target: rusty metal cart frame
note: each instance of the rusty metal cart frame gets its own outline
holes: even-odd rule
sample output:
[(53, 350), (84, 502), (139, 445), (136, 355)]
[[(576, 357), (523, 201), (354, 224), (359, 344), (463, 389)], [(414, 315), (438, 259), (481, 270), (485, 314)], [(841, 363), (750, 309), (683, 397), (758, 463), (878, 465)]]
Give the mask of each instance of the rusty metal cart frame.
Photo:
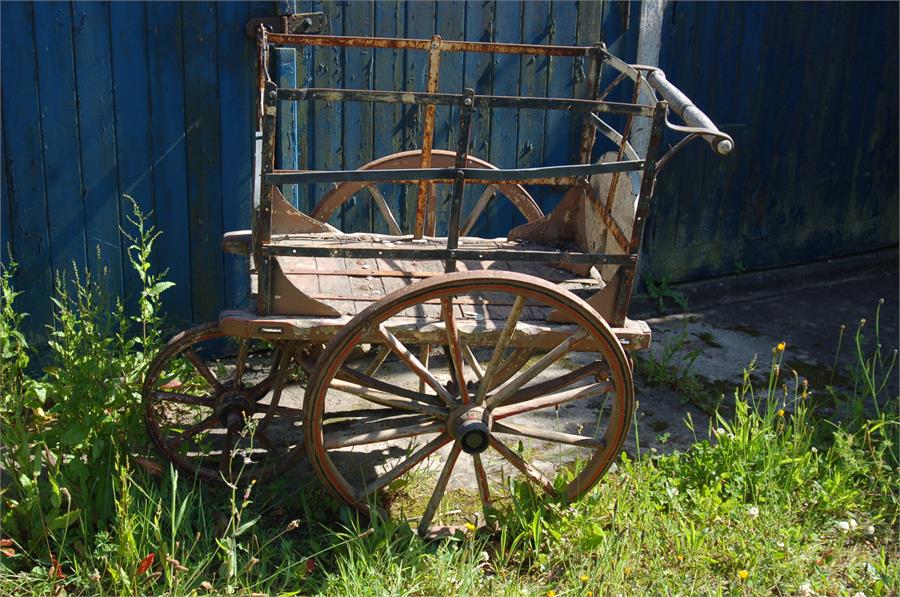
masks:
[[(247, 27), (256, 36), (258, 51), (258, 122), (261, 133), (261, 164), (251, 231), (227, 233), (224, 249), (251, 257), (256, 290), (255, 310), (223, 312), (219, 321), (178, 335), (151, 367), (145, 390), (148, 426), (159, 449), (182, 468), (209, 479), (234, 477), (233, 458), (239, 436), (256, 413), (255, 430), (271, 464), (251, 468), (246, 477), (264, 477), (296, 463), (307, 451), (318, 475), (335, 494), (366, 513), (372, 508), (374, 495), (443, 447), (453, 445), (418, 524), (420, 533), (428, 532), (460, 451), (472, 454), (482, 505), (489, 508), (492, 495), (480, 454), (490, 446), (535, 485), (576, 499), (596, 483), (619, 452), (633, 414), (631, 362), (625, 351), (647, 347), (650, 333), (645, 323), (627, 320), (643, 233), (658, 172), (674, 154), (692, 140), (703, 137), (720, 156), (730, 153), (734, 143), (655, 67), (628, 64), (611, 55), (602, 44), (580, 47), (416, 39), (356, 37), (293, 33), (286, 22), (280, 34), (256, 20)], [(275, 169), (276, 121), (280, 102), (387, 102), (413, 106), (425, 112), (421, 149), (379, 159), (356, 170), (320, 171)], [(429, 54), (425, 91), (277, 87), (268, 74), (272, 47), (390, 48)], [(577, 164), (519, 169), (497, 168), (469, 155), (473, 111), (494, 108), (565, 110), (582, 116)], [(441, 56), (453, 52), (565, 57), (586, 61), (587, 98), (478, 95), (471, 88), (453, 94), (438, 90)], [(356, 312), (342, 313), (332, 301), (306, 293), (293, 283), (286, 260), (303, 258), (441, 262), (444, 267)], [(606, 435), (594, 438), (503, 422), (505, 418), (550, 405), (556, 408), (589, 392), (614, 396)], [(412, 437), (429, 431), (439, 435), (397, 465), (360, 486), (346, 478), (328, 448)], [(428, 418), (386, 429), (328, 439), (323, 430), (330, 390), (346, 392), (382, 406)], [(593, 449), (582, 471), (555, 489), (552, 480), (497, 438), (500, 432)], [(326, 221), (352, 194), (367, 187), (392, 234), (343, 234)], [(504, 193), (528, 219), (504, 240), (475, 239), (465, 235), (496, 192)], [(404, 236), (376, 183), (416, 185), (414, 233)], [(597, 352), (599, 360), (558, 378), (566, 383), (592, 375), (597, 383), (573, 388), (553, 380), (527, 385), (565, 354), (579, 350)], [(240, 339), (236, 364), (222, 378), (198, 355), (197, 343), (225, 336)], [(179, 450), (185, 440), (216, 427), (225, 429), (225, 443), (211, 467)], [(455, 301), (465, 294), (472, 304), (503, 293), (503, 318), (477, 324), (458, 320)], [(296, 210), (280, 195), (279, 185), (334, 183), (309, 216)], [(458, 142), (455, 152), (433, 148), (437, 106), (459, 109)], [(394, 355), (420, 379), (418, 393), (373, 378), (388, 355)], [(477, 269), (484, 262), (559, 268), (572, 274), (558, 283), (519, 273)], [(304, 418), (305, 437), (278, 449), (266, 427), (279, 418)], [(170, 432), (161, 413), (172, 405), (209, 407), (210, 415)], [(544, 216), (522, 185), (545, 185), (568, 190), (558, 207)], [(447, 237), (436, 237), (437, 207), (433, 185), (452, 184)], [(246, 382), (251, 340), (268, 347), (270, 363), (253, 383)], [(278, 404), (284, 386), (309, 375), (303, 410)], [(452, 380), (442, 384), (427, 368), (432, 345), (443, 346)], [(184, 391), (173, 364), (178, 357), (207, 388), (192, 393)], [(381, 346), (364, 371), (347, 366), (363, 342)], [(488, 186), (465, 221), (462, 216), (465, 188), (474, 184)], [(642, 158), (631, 144), (637, 120), (649, 122), (649, 138)], [(620, 194), (633, 201), (633, 221), (624, 226), (612, 213)], [(409, 324), (411, 308), (439, 310), (438, 325)], [(595, 164), (591, 155), (598, 133), (611, 141), (615, 148)], [(630, 102), (608, 102), (609, 93), (627, 81), (633, 86)], [(661, 156), (663, 133), (668, 128), (686, 135)], [(527, 310), (543, 314), (546, 324), (519, 330)], [(486, 367), (473, 354), (472, 345), (491, 351)], [(616, 75), (605, 89), (600, 88), (603, 68), (611, 68)], [(629, 172), (641, 175), (636, 199), (631, 196)], [(620, 132), (607, 123), (608, 114), (625, 119)], [(597, 291), (583, 300), (566, 288)], [(535, 362), (529, 360), (536, 347), (550, 352)], [(579, 282), (596, 274), (601, 267), (603, 283)], [(606, 229), (602, 243), (592, 236), (594, 227)], [(671, 110), (686, 124), (677, 126), (667, 119)], [(407, 346), (421, 346), (418, 358)], [(380, 270), (374, 276), (390, 276), (393, 272)], [(477, 378), (467, 382), (466, 369)]]

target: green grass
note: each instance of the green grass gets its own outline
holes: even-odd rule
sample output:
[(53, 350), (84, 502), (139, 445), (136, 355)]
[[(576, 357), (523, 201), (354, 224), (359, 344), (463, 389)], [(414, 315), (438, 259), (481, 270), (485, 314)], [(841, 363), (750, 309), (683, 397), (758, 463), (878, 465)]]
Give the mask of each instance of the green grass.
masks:
[[(786, 594), (883, 595), (900, 593), (898, 563), (898, 396), (887, 393), (896, 354), (880, 347), (876, 323), (861, 327), (844, 343), (857, 353), (857, 365), (844, 374), (854, 382), (849, 390), (828, 389), (829, 404), (840, 404), (840, 421), (822, 419), (812, 389), (788, 373), (782, 350), (774, 349), (766, 382), (755, 384), (752, 363), (740, 387), (735, 388), (708, 429), (695, 429), (696, 443), (684, 453), (622, 457), (615, 469), (585, 498), (572, 505), (534, 495), (527, 486), (511, 485), (513, 497), (499, 512), (496, 531), (479, 530), (436, 541), (421, 541), (405, 524), (390, 520), (361, 521), (312, 480), (300, 489), (292, 478), (258, 486), (219, 488), (203, 485), (167, 467), (156, 477), (135, 463), (134, 454), (149, 454), (144, 431), (137, 417), (140, 375), (159, 341), (158, 296), (164, 289), (148, 270), (145, 287), (138, 318), (128, 319), (124, 309), (101, 307), (99, 285), (62, 280), (57, 300), (57, 335), (46, 356), (47, 372), (33, 373), (8, 269), (0, 274), (0, 377), (3, 487), (0, 496), (0, 594), (174, 594), (496, 594), (500, 595), (713, 594)], [(153, 231), (135, 235), (135, 267), (146, 263)], [(636, 428), (630, 438), (641, 450)]]

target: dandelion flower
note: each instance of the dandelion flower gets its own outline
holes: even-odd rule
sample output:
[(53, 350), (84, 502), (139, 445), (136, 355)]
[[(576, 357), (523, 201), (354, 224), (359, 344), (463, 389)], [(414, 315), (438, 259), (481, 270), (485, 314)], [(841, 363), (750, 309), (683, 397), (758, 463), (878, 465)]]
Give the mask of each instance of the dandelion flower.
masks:
[(676, 557), (679, 562), (680, 562), (684, 560), (684, 556), (681, 554), (677, 554)]
[(752, 518), (757, 518), (759, 515), (759, 511), (758, 507), (754, 506), (750, 506), (747, 511), (748, 515)]
[(782, 341), (778, 343), (776, 347), (778, 352), (782, 352), (784, 351), (786, 347), (786, 342)]
[(750, 574), (748, 570), (744, 569), (742, 569), (737, 572), (737, 576), (738, 576), (740, 580), (744, 581), (748, 579)]
[(589, 590), (585, 592), (585, 596), (588, 597), (593, 597), (593, 592)]
[(470, 522), (466, 522), (465, 525), (466, 529), (470, 532), (474, 532), (476, 530), (476, 526)]
[(590, 580), (589, 576), (586, 575), (582, 575), (579, 577), (582, 582), (587, 582)]
[(546, 592), (546, 597), (555, 597), (555, 591), (551, 589)]
[(776, 413), (777, 416), (779, 417), (783, 417), (785, 416), (785, 412), (784, 409), (779, 409)]

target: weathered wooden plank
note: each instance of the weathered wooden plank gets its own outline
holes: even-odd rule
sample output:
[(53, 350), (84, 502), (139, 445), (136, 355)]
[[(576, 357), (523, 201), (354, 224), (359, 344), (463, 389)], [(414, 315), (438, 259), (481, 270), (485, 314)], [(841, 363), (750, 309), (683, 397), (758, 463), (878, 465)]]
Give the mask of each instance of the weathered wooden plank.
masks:
[[(137, 3), (111, 2), (110, 7), (110, 28), (109, 32), (112, 55), (112, 75), (115, 122), (116, 152), (115, 158), (119, 193), (119, 224), (130, 233), (134, 233), (127, 219), (134, 207), (123, 195), (131, 196), (153, 223), (156, 218), (153, 187), (150, 106), (150, 87), (147, 54), (147, 27), (145, 6)], [(123, 290), (126, 301), (135, 299), (140, 287), (139, 277), (128, 261), (127, 242), (122, 240)], [(160, 248), (159, 243), (153, 256), (153, 264), (158, 263)]]
[(190, 232), (192, 297), (194, 318), (198, 320), (214, 319), (223, 306), (224, 277), (219, 243), (223, 232), (221, 205), (221, 180), (219, 171), (221, 140), (220, 108), (216, 100), (218, 94), (216, 5), (211, 2), (181, 4), (185, 26), (182, 31), (184, 50), (185, 126), (187, 161)]
[[(403, 146), (403, 130), (402, 123), (403, 107), (398, 104), (377, 103), (374, 107), (373, 114), (372, 141), (373, 156), (377, 158), (401, 151)], [(383, 90), (402, 89), (404, 56), (401, 51), (389, 49), (379, 49), (374, 51), (374, 77), (373, 88)], [(404, 15), (403, 4), (397, 0), (376, 2), (374, 8), (374, 31), (377, 36), (398, 37), (403, 34), (403, 21)], [(405, 203), (401, 198), (406, 189), (403, 185), (386, 185), (378, 187), (399, 224), (405, 221)], [(372, 231), (380, 233), (389, 233), (389, 228), (386, 221), (378, 215), (374, 215)]]
[(22, 331), (32, 340), (43, 338), (46, 333), (44, 326), (51, 318), (50, 302), (46, 299), (51, 295), (53, 285), (51, 271), (52, 258), (48, 225), (43, 153), (36, 70), (36, 57), (33, 14), (33, 4), (11, 3), (3, 7), (3, 17), (0, 21), (0, 39), (3, 55), (17, 58), (0, 60), (0, 76), (3, 81), (17, 81), (16, 85), (3, 84), (0, 88), (2, 95), (3, 174), (7, 177), (2, 189), (4, 194), (1, 218), (5, 219), (2, 242), (5, 251), (11, 244), (12, 256), (19, 265), (15, 280), (16, 288), (24, 294), (19, 297), (19, 307), (27, 305), (28, 318), (23, 321)]
[[(517, 133), (519, 124), (517, 111), (495, 109), (491, 111), (490, 148), (488, 161), (499, 167), (513, 167), (516, 162)], [(523, 7), (520, 2), (498, 2), (495, 7), (495, 24), (493, 41), (514, 43), (521, 42)], [(493, 64), (492, 93), (496, 95), (515, 95), (518, 91), (518, 82), (521, 59), (517, 55), (496, 54), (492, 56)], [(512, 228), (513, 210), (509, 202), (493, 200), (489, 203), (484, 213), (491, 225), (487, 236), (497, 236), (504, 235)]]
[[(468, 0), (466, 4), (466, 39), (471, 41), (490, 42), (493, 34), (495, 2), (485, 2), (478, 0)], [(473, 88), (477, 94), (486, 95), (491, 93), (493, 66), (492, 55), (484, 53), (467, 53), (465, 57), (465, 86)], [(470, 155), (484, 159), (489, 159), (490, 127), (491, 110), (476, 110), (472, 113)], [(485, 189), (485, 185), (469, 185), (464, 198), (463, 212), (464, 217), (471, 213)], [(487, 217), (481, 217), (470, 233), (477, 236), (490, 234), (490, 223)]]
[[(436, 6), (435, 23), (435, 31), (445, 39), (458, 40), (465, 38), (465, 4), (461, 2), (438, 2)], [(457, 131), (461, 111), (455, 107), (437, 106), (436, 114), (434, 149), (457, 150)], [(451, 93), (460, 93), (464, 87), (464, 54), (456, 52), (442, 54), (439, 72), (439, 90)], [(452, 185), (435, 185), (436, 203), (436, 234), (447, 235), (450, 209), (450, 196), (452, 192)]]
[[(253, 168), (255, 117), (254, 95), (250, 91), (255, 87), (256, 47), (243, 33), (250, 14), (250, 6), (244, 2), (220, 3), (217, 7), (217, 50), (219, 90), (218, 100), (222, 123), (220, 140), (222, 221), (224, 231), (249, 228), (253, 193)], [(230, 308), (240, 305), (247, 299), (249, 292), (249, 264), (246, 258), (222, 253), (225, 288), (225, 305)]]
[(44, 170), (50, 238), (52, 251), (51, 266), (55, 271), (70, 270), (73, 265), (83, 270), (87, 263), (79, 146), (78, 141), (77, 100), (75, 92), (74, 57), (72, 42), (72, 21), (69, 3), (48, 3), (34, 4), (35, 43), (37, 51), (41, 128), (41, 141), (43, 146)]
[(78, 137), (81, 159), (82, 197), (84, 208), (88, 266), (95, 274), (106, 273), (96, 279), (110, 296), (121, 296), (122, 290), (123, 251), (120, 241), (120, 226), (112, 75), (109, 4), (103, 3), (87, 3), (77, 2), (72, 4), (77, 107), (78, 111)]
[[(345, 168), (358, 168), (374, 159), (371, 132), (373, 124), (373, 107), (372, 103), (350, 102), (344, 105), (343, 147)], [(354, 89), (372, 89), (375, 50), (366, 48), (345, 48), (344, 53), (344, 87)], [(350, 232), (361, 231), (372, 231), (374, 203), (366, 190), (358, 194), (342, 206), (342, 230)], [(351, 6), (344, 13), (344, 31), (345, 35), (370, 36), (374, 35), (374, 22), (373, 5), (369, 3), (359, 3)]]
[[(550, 111), (529, 109), (518, 110), (519, 128), (516, 149), (516, 167), (521, 168), (543, 166), (545, 118)], [(549, 56), (532, 56), (520, 60), (520, 72), (519, 95), (533, 97), (546, 97), (548, 88)], [(535, 1), (527, 4), (527, 16), (523, 15), (523, 25), (522, 42), (530, 44), (549, 44), (551, 28), (550, 1)], [(530, 192), (540, 206), (545, 201), (546, 187), (533, 187)], [(517, 211), (513, 209), (512, 226), (525, 223), (525, 219)]]
[[(339, 102), (315, 102), (311, 107), (312, 126), (315, 143), (312, 152), (314, 167), (318, 169), (336, 170), (343, 166), (342, 130), (344, 106)], [(341, 87), (344, 81), (342, 63), (343, 49), (339, 48), (316, 47), (313, 51), (311, 67), (313, 84), (318, 87)], [(328, 0), (321, 3), (321, 9), (328, 17), (332, 34), (339, 35), (343, 32), (343, 5), (333, 0)], [(316, 204), (332, 185), (316, 184), (312, 186), (312, 203)], [(328, 222), (340, 228), (341, 224), (340, 214), (336, 213)]]
[(150, 120), (153, 125), (151, 129), (153, 183), (157, 226), (162, 233), (157, 260), (159, 271), (168, 271), (167, 278), (177, 285), (163, 294), (163, 304), (169, 319), (174, 324), (182, 324), (192, 321), (190, 252), (186, 160), (182, 28), (182, 17), (179, 5), (170, 3), (148, 3), (144, 5), (147, 19)]
[[(405, 4), (405, 20), (404, 37), (418, 39), (430, 39), (435, 31), (435, 2), (428, 0)], [(427, 52), (406, 50), (404, 54), (404, 90), (415, 91), (426, 91), (426, 82), (429, 56)], [(410, 106), (404, 109), (404, 149), (416, 149), (422, 147), (425, 108), (417, 106)], [(405, 218), (400, 223), (404, 230), (414, 230), (417, 195), (417, 187), (410, 187), (405, 190)]]

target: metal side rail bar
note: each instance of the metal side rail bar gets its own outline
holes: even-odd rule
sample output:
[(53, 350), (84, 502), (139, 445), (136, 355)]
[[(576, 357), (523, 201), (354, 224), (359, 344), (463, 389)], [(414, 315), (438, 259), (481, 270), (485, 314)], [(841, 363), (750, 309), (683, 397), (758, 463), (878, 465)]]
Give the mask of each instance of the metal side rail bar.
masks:
[(406, 169), (310, 171), (276, 171), (264, 175), (264, 184), (273, 185), (342, 182), (387, 182), (454, 181), (461, 173), (467, 183), (528, 182), (551, 180), (556, 181), (548, 184), (560, 184), (561, 177), (583, 178), (596, 174), (643, 170), (645, 160), (628, 160), (626, 161), (516, 169), (452, 168), (428, 168)]

